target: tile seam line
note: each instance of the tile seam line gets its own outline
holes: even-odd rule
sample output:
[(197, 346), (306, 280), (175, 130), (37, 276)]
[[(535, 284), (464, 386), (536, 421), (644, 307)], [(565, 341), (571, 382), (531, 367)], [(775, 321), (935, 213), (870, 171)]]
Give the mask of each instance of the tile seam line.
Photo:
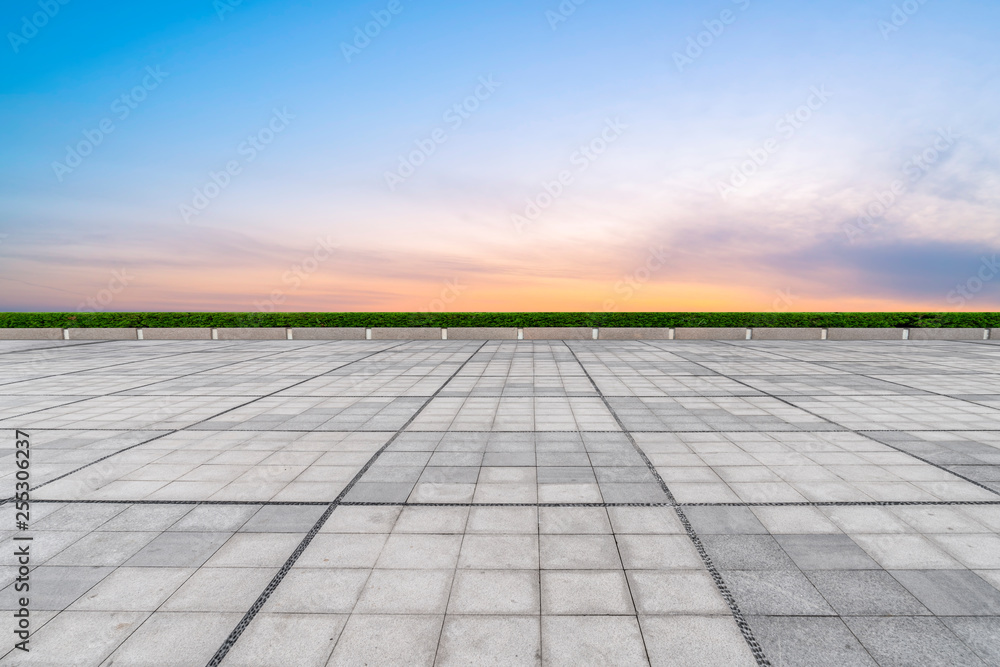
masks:
[[(944, 394), (930, 390), (913, 388), (891, 380), (884, 380), (880, 378), (871, 377), (868, 373), (851, 373), (854, 375), (868, 379), (888, 383), (907, 389), (919, 391), (919, 394), (899, 394), (903, 396), (919, 396), (923, 394), (962, 401), (976, 406), (989, 408), (990, 406), (972, 400)], [(983, 374), (961, 373), (960, 375), (981, 375)]]
[(405, 430), (430, 403), (433, 399), (475, 356), (485, 346), (485, 342), (469, 355), (447, 380), (443, 381), (437, 392), (426, 400), (378, 451), (372, 456), (329, 505), (248, 610), (206, 665), (206, 667), (218, 667), (249, 625), (260, 611), (316, 535), (349, 492), (380, 456)]
[(674, 511), (681, 523), (687, 535), (695, 547), (706, 569), (712, 578), (717, 590), (730, 609), (731, 614), (756, 662), (759, 667), (771, 667), (771, 664), (757, 640), (751, 627), (745, 618), (736, 601), (693, 527), (664, 481), (641, 448), (636, 443), (631, 433), (625, 426), (572, 348), (567, 342), (563, 341), (573, 358), (580, 367), (597, 392), (604, 404), (636, 451), (641, 457), (673, 506)]
[(408, 343), (410, 341), (403, 341), (396, 345), (388, 347), (384, 349), (376, 351), (328, 370), (295, 383), (283, 388), (254, 398), (241, 404), (222, 411), (212, 416), (178, 430), (183, 430), (192, 429), (197, 426), (235, 410), (244, 407), (258, 401), (275, 396), (277, 394), (342, 369), (353, 364), (366, 360), (376, 355), (396, 349)]
[[(76, 401), (72, 401), (58, 405), (31, 411), (22, 414), (4, 418), (3, 421), (6, 421), (19, 418), (54, 408), (59, 408), (93, 399), (116, 395), (126, 391), (130, 391), (137, 388), (126, 390), (121, 390), (114, 392), (103, 394), (99, 394), (89, 395)], [(283, 350), (278, 352), (266, 355), (249, 360), (243, 360), (222, 365), (207, 370), (214, 370), (246, 361), (257, 361), (255, 360), (278, 354), (285, 354), (291, 350)], [(39, 378), (32, 378), (32, 380), (41, 379), (47, 379), (53, 377), (60, 377), (64, 375), (72, 375), (87, 372), (94, 369), (90, 369), (86, 371), (75, 371), (68, 373), (49, 376), (43, 376)], [(167, 358), (175, 356), (182, 356), (186, 354), (190, 354), (190, 350), (182, 353), (160, 356), (145, 360), (144, 361)], [(204, 371), (197, 371), (180, 376), (172, 379), (177, 379), (197, 374)], [(113, 365), (112, 367), (132, 363), (138, 363), (135, 361), (131, 361)], [(141, 385), (140, 388), (157, 384), (156, 382), (145, 385)], [(39, 394), (36, 396), (48, 396), (52, 394)], [(98, 343), (105, 342), (118, 342), (116, 341), (97, 341)], [(129, 430), (144, 430), (142, 429), (126, 429)], [(167, 396), (177, 396), (179, 395), (174, 394), (173, 394)], [(13, 394), (17, 396), (22, 394)]]
[[(936, 468), (996, 495), (1000, 496), (1000, 492), (961, 474), (909, 452), (866, 435), (862, 430), (844, 426), (815, 413), (808, 409), (794, 404), (778, 395), (764, 392), (770, 397), (796, 409), (801, 410), (833, 426), (866, 438), (890, 448)], [(746, 386), (744, 382), (722, 373), (718, 374)], [(866, 431), (875, 433), (886, 432), (872, 429)], [(895, 430), (891, 432), (909, 432), (901, 430)]]
[[(1000, 491), (997, 491), (983, 484), (954, 471), (937, 464), (934, 464), (916, 455), (897, 448), (877, 440), (875, 441), (909, 455), (930, 465), (933, 465), (947, 472), (964, 480), (977, 485), (1000, 496)], [(960, 400), (971, 405), (982, 407), (991, 408), (989, 405), (968, 399), (942, 394), (928, 390), (920, 390), (925, 393), (943, 398)], [(860, 435), (862, 431), (877, 433), (880, 431), (857, 429), (850, 429), (854, 432)], [(857, 373), (858, 376), (876, 380), (881, 380), (878, 378), (873, 378), (868, 375), (861, 373)], [(904, 387), (906, 386), (889, 380), (884, 381), (899, 386)], [(961, 341), (974, 343), (977, 341)], [(977, 465), (991, 465), (989, 464), (974, 464)], [(898, 431), (901, 432), (910, 432), (908, 431)]]
[[(776, 351), (769, 350), (765, 348), (766, 353), (779, 356), (791, 362), (802, 363), (814, 363), (819, 365), (823, 365), (833, 363), (844, 363), (848, 362), (857, 363), (864, 363), (863, 361), (850, 359), (846, 361), (806, 362), (789, 355)], [(853, 341), (856, 342), (874, 342), (889, 348), (893, 347), (897, 341), (893, 340), (891, 341), (881, 340), (879, 341)], [(722, 340), (712, 342), (722, 343), (738, 349), (746, 346), (737, 345), (734, 341)], [(950, 341), (930, 341), (933, 342), (968, 343), (982, 343), (987, 341), (952, 340)], [(788, 341), (766, 341), (769, 342), (790, 342)], [(925, 363), (935, 364), (935, 361), (929, 361)], [(753, 349), (762, 349), (749, 346)], [(806, 343), (812, 341), (802, 341)]]
[[(160, 355), (142, 359), (125, 361), (100, 367), (102, 370), (106, 368), (114, 368), (130, 364), (150, 362), (151, 361), (157, 361), (173, 357), (189, 354), (189, 351), (180, 352)], [(9, 382), (0, 383), (0, 387), (3, 387), (21, 382), (47, 379), (72, 375), (76, 375), (93, 371), (94, 369), (79, 370), (40, 376), (26, 380), (16, 380)], [(95, 341), (99, 343), (110, 343), (119, 341)]]
[[(167, 436), (183, 431), (186, 427), (179, 429), (173, 429), (165, 433), (160, 434), (142, 442), (134, 444), (109, 454), (77, 468), (76, 469), (42, 483), (29, 490), (32, 491), (65, 478), (91, 466), (95, 465), (117, 455), (138, 447), (160, 439)], [(344, 367), (372, 356), (386, 350), (381, 350), (383, 351), (376, 352), (361, 358), (347, 363), (333, 370), (337, 370)], [(270, 354), (255, 358), (254, 360), (274, 355), (275, 354), (283, 354), (289, 351), (279, 351), (279, 352)], [(0, 506), (14, 499), (14, 497), (8, 497), (0, 501)], [(230, 409), (219, 413), (208, 418), (209, 420), (236, 408), (230, 408)], [(98, 397), (112, 396), (119, 392), (113, 392), (109, 394), (104, 394)], [(203, 420), (191, 426), (193, 426), (201, 423), (207, 420)], [(301, 382), (305, 382), (316, 378), (310, 378)], [(250, 401), (242, 405), (247, 405), (255, 401)], [(265, 398), (270, 396), (270, 394), (259, 398)], [(189, 375), (197, 374), (197, 372), (188, 374)], [(70, 405), (74, 403), (67, 403), (66, 405)], [(311, 348), (316, 346), (307, 346)], [(187, 376), (178, 376), (182, 378)], [(58, 408), (63, 406), (54, 406)], [(241, 362), (232, 362), (235, 363), (243, 363)], [(81, 399), (85, 401), (89, 399)], [(139, 431), (143, 429), (135, 429)], [(397, 348), (398, 346), (392, 346)], [(393, 349), (392, 347), (387, 349)], [(226, 364), (223, 366), (232, 364)], [(331, 370), (326, 372), (332, 372)], [(278, 392), (272, 392), (273, 394)], [(236, 407), (242, 407), (241, 405)], [(15, 417), (18, 419), (21, 417)]]
[[(762, 392), (763, 396), (773, 398), (793, 408), (804, 411), (829, 425), (837, 427), (837, 429), (847, 429), (845, 427), (799, 406), (797, 406), (785, 399), (764, 390), (758, 390), (744, 382), (719, 371), (715, 371), (705, 366), (701, 362), (695, 361), (691, 361), (696, 365), (700, 366), (706, 370), (717, 374), (739, 384), (743, 385), (749, 389)], [(732, 343), (729, 341), (717, 341), (724, 343)], [(739, 348), (738, 344), (733, 346)]]
[[(274, 356), (300, 350), (316, 347), (316, 345), (310, 346), (303, 346), (294, 350), (282, 350), (266, 354), (249, 359), (244, 359), (227, 363), (174, 377), (167, 380), (160, 380), (128, 389), (111, 392), (101, 396), (114, 396), (129, 391), (134, 391), (166, 382), (169, 382), (205, 373), (213, 372), (223, 368), (243, 363), (254, 362)], [(156, 394), (144, 394), (141, 396), (156, 396)], [(167, 394), (164, 396), (177, 396), (177, 394)], [(188, 352), (184, 352), (183, 354), (188, 354)], [(170, 356), (178, 356), (176, 355), (167, 355)]]
[[(4, 352), (0, 352), (0, 355), (7, 355), (18, 354), (40, 350), (56, 350), (67, 349), (90, 345), (114, 342), (119, 342), (121, 341), (102, 340), (86, 341), (80, 340), (71, 345), (51, 345), (43, 347), (30, 348), (19, 350), (12, 350)], [(66, 342), (62, 339), (47, 341), (52, 343), (61, 342)], [(16, 341), (3, 341), (6, 342), (18, 342)]]

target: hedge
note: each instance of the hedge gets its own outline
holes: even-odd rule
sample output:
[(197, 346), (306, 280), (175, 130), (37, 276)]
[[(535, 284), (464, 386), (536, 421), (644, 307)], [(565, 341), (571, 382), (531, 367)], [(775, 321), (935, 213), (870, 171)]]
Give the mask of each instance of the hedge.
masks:
[(1000, 312), (862, 312), (840, 313), (802, 312), (797, 313), (755, 312), (544, 312), (509, 313), (303, 312), (270, 313), (248, 312), (154, 312), (44, 313), (19, 312), (15, 313), (0, 313), (0, 328), (55, 327), (59, 328), (136, 327), (151, 328), (174, 327), (556, 327), (886, 327), (891, 328), (1000, 327)]

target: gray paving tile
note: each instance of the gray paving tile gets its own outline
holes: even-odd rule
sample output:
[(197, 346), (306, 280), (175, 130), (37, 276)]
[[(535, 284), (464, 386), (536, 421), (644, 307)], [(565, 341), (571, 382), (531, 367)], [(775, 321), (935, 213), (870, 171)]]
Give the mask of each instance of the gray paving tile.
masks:
[(219, 613), (157, 612), (150, 616), (111, 656), (104, 664), (108, 667), (129, 666), (153, 667), (162, 666), (176, 667), (207, 663), (240, 618), (242, 613)]
[(297, 533), (239, 533), (232, 535), (205, 563), (210, 567), (281, 567), (301, 541), (304, 535)]
[[(113, 571), (113, 567), (57, 566), (42, 565), (32, 569), (30, 576), (30, 609), (42, 611), (46, 610), (59, 611), (65, 609)], [(15, 609), (19, 598), (13, 583), (1, 592), (0, 608), (7, 610)]]
[(435, 665), (536, 665), (541, 664), (541, 633), (537, 616), (498, 615), (487, 616), (446, 616), (442, 630), (435, 661)]
[(729, 609), (718, 591), (710, 575), (705, 570), (633, 570), (628, 572), (628, 578), (637, 609), (640, 614), (686, 614), (690, 615), (727, 614)]
[(881, 569), (879, 565), (847, 535), (827, 534), (814, 534), (810, 535), (779, 535), (774, 538), (800, 569), (811, 570)]
[(263, 610), (270, 613), (346, 614), (351, 612), (357, 604), (364, 588), (369, 580), (369, 569), (310, 568), (302, 567), (292, 569), (267, 601)]
[(749, 508), (743, 507), (684, 507), (684, 512), (696, 532), (700, 535), (725, 534), (741, 535), (756, 534), (767, 534), (767, 530)]
[(559, 507), (539, 507), (537, 513), (537, 531), (541, 534), (611, 534), (612, 529), (607, 510), (603, 508)]
[(192, 511), (192, 507), (185, 505), (133, 505), (102, 525), (100, 529), (104, 531), (139, 532), (161, 532), (168, 529)]
[(701, 540), (716, 567), (725, 570), (794, 570), (796, 566), (776, 540), (771, 535), (751, 535), (707, 534), (701, 536)]
[(368, 502), (405, 502), (413, 489), (414, 483), (388, 483), (359, 481), (344, 497), (344, 501), (361, 503)]
[(615, 539), (609, 535), (557, 535), (541, 534), (539, 538), (539, 556), (541, 569), (620, 569), (622, 565)]
[(462, 540), (462, 535), (404, 534), (395, 533), (390, 535), (380, 554), (376, 567), (402, 569), (453, 569), (457, 566)]
[(646, 569), (653, 570), (686, 569), (701, 569), (703, 565), (700, 555), (687, 535), (666, 535), (623, 534), (615, 536), (624, 567), (628, 570)]
[[(669, 615), (665, 616), (639, 616), (650, 665), (657, 666), (686, 667), (690, 666), (707, 667), (722, 665), (737, 667), (753, 667), (757, 663), (734, 620), (728, 616)], [(600, 640), (596, 637), (590, 641)]]
[(728, 570), (722, 572), (722, 576), (743, 612), (750, 615), (794, 615), (813, 616), (834, 615), (834, 612), (824, 598), (801, 572), (784, 570), (778, 571)]
[(197, 611), (234, 612), (247, 611), (274, 575), (276, 570), (269, 568), (220, 568), (202, 567), (192, 574), (164, 603), (159, 609), (163, 611)]
[(111, 611), (64, 611), (32, 633), (28, 653), (15, 652), (4, 660), (4, 664), (39, 665), (99, 664), (147, 618), (148, 613)]
[(881, 667), (900, 667), (912, 665), (935, 667), (959, 666), (982, 667), (986, 664), (963, 642), (938, 619), (922, 617), (851, 617), (843, 620)]
[(333, 667), (352, 667), (359, 664), (378, 665), (432, 665), (441, 634), (443, 615), (375, 615), (353, 614), (349, 619), (327, 664)]
[(543, 570), (540, 575), (541, 587), (541, 614), (546, 615), (634, 615), (635, 611), (626, 578), (621, 569), (616, 570)]
[(47, 561), (49, 565), (81, 566), (119, 566), (158, 536), (157, 532), (93, 532), (78, 540)]
[(968, 646), (987, 664), (993, 665), (1000, 664), (1000, 618), (994, 617), (954, 617), (939, 619)]
[(229, 537), (230, 533), (188, 532), (164, 532), (157, 536), (128, 560), (125, 564), (132, 567), (199, 567), (217, 551)]
[(539, 579), (538, 570), (492, 569), (488, 570), (460, 569), (455, 574), (447, 610), (448, 614), (484, 614), (493, 615), (538, 614), (540, 609)]
[(324, 667), (347, 620), (348, 615), (320, 614), (260, 613), (253, 621), (226, 657), (225, 664), (237, 667), (256, 667), (260, 665), (292, 664), (307, 667)]
[(894, 616), (915, 615), (927, 615), (931, 613), (890, 574), (882, 570), (839, 570), (826, 569), (805, 572), (811, 582), (840, 616), (871, 616), (890, 615)]
[(772, 665), (776, 667), (873, 667), (877, 664), (858, 640), (840, 619), (802, 616), (749, 616), (748, 620), (756, 637)]
[(538, 538), (534, 535), (501, 534), (497, 535), (487, 535), (467, 534), (463, 541), (458, 567), (465, 569), (539, 569), (539, 555)]
[(197, 571), (193, 568), (171, 568), (119, 567), (70, 605), (69, 610), (90, 611), (154, 611)]
[(545, 616), (541, 618), (542, 662), (546, 665), (563, 665), (567, 667), (585, 664), (627, 665), (647, 664), (645, 643), (636, 618), (631, 616)]
[(443, 614), (446, 609), (454, 575), (454, 570), (399, 570), (377, 569), (371, 572), (355, 608), (357, 613), (368, 614)]
[(944, 616), (1000, 615), (1000, 591), (995, 588), (973, 572), (966, 570), (893, 570), (890, 574), (934, 614)]
[(517, 507), (471, 507), (466, 530), (466, 534), (537, 534), (539, 530), (539, 510), (544, 511), (553, 508)]

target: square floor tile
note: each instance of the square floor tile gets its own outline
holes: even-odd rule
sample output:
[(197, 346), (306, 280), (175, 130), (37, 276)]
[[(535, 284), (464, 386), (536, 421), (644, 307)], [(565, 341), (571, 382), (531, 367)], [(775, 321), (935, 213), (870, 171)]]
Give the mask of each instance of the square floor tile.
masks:
[(498, 667), (509, 665), (539, 665), (541, 650), (539, 620), (537, 616), (517, 616), (505, 615), (483, 616), (456, 616), (450, 615), (445, 618), (435, 664), (440, 665), (494, 665)]
[(573, 667), (585, 664), (624, 665), (645, 664), (647, 659), (643, 637), (635, 616), (543, 616), (541, 620), (542, 644), (543, 649), (542, 660), (545, 665)]

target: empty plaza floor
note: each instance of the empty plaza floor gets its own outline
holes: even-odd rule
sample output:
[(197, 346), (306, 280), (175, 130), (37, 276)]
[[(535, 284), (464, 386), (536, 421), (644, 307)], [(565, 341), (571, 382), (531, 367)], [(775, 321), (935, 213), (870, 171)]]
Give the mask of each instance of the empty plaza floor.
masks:
[[(1000, 666), (1000, 345), (994, 342), (674, 341), (0, 341), (0, 447), (2, 568), (0, 665), (677, 665)], [(30, 451), (30, 517), (16, 516), (17, 439)], [(30, 653), (14, 648), (22, 596), (30, 613)], [(30, 543), (30, 593), (20, 592), (17, 550)]]

